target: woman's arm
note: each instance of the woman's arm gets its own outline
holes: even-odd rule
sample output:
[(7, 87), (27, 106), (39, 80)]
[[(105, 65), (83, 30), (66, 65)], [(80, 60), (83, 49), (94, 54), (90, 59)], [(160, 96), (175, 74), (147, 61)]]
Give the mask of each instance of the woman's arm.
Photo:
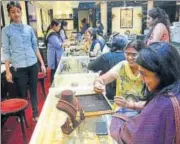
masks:
[(119, 72), (121, 68), (124, 64), (125, 61), (122, 61), (117, 64), (111, 69), (106, 73), (97, 78), (94, 83), (94, 91), (96, 91), (98, 93), (102, 93), (103, 91), (103, 89), (104, 85), (105, 85), (115, 80), (119, 77)]
[(112, 74), (112, 73), (108, 71), (108, 72), (104, 74), (97, 78), (94, 82), (94, 91), (97, 93), (102, 93), (104, 90), (104, 86), (109, 83), (115, 80), (116, 79)]
[(161, 23), (158, 23), (155, 27), (153, 31), (153, 35), (152, 42), (156, 42), (161, 41), (161, 40), (163, 36), (167, 31), (167, 29), (165, 25)]
[(131, 101), (126, 100), (123, 96), (115, 96), (114, 99), (115, 103), (120, 107), (125, 107), (126, 108), (138, 110), (142, 110), (144, 108), (146, 101), (133, 102)]
[(42, 58), (37, 45), (37, 39), (35, 35), (34, 31), (31, 27), (31, 39), (32, 47), (41, 65), (41, 69), (44, 74), (46, 73), (46, 70), (43, 59)]
[(119, 77), (119, 72), (122, 67), (126, 61), (122, 61), (120, 62), (113, 67), (106, 73), (97, 78), (97, 80), (99, 80), (103, 82), (104, 85), (105, 83), (105, 85), (113, 81)]
[(56, 35), (51, 35), (53, 36), (50, 36), (48, 40), (51, 45), (56, 49), (58, 49), (62, 48), (62, 43), (61, 42)]
[(116, 79), (116, 78), (109, 70), (108, 72), (102, 75), (95, 80), (95, 82), (98, 81), (96, 82), (101, 82), (101, 84), (105, 85), (109, 83), (110, 83)]
[(39, 51), (39, 48), (36, 52), (36, 55), (38, 59), (41, 64), (41, 69), (44, 74), (46, 73), (46, 68), (44, 64), (44, 62), (41, 55)]

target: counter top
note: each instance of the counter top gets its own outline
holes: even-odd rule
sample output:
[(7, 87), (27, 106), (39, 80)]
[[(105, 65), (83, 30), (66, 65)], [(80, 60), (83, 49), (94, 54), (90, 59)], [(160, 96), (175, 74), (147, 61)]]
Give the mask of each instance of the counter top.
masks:
[[(95, 126), (96, 121), (106, 121), (108, 126), (110, 125), (111, 115), (109, 114), (91, 117), (86, 117), (86, 119), (69, 135), (64, 135), (61, 130), (61, 127), (65, 122), (67, 118), (67, 114), (61, 111), (56, 108), (56, 105), (59, 99), (59, 98), (55, 96), (60, 93), (62, 90), (67, 89), (67, 88), (77, 92), (75, 93), (78, 94), (87, 94), (94, 93), (92, 87), (93, 82), (97, 74), (91, 73), (93, 74), (82, 74), (56, 75), (55, 78), (55, 83), (54, 88), (49, 88), (49, 93), (47, 97), (40, 116), (30, 141), (30, 144), (94, 144), (101, 144), (99, 143), (108, 144), (113, 144), (116, 142), (109, 136), (111, 135), (101, 136), (97, 136), (95, 132), (96, 124)], [(75, 83), (74, 82), (78, 83), (78, 87), (74, 87), (71, 82)], [(58, 77), (60, 79), (56, 79)]]

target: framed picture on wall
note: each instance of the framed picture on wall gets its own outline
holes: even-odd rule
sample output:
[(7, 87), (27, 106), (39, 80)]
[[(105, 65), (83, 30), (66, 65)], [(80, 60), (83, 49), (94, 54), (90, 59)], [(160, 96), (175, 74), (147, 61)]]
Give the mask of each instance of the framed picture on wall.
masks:
[(126, 8), (124, 9), (120, 9), (120, 28), (133, 28), (133, 8)]

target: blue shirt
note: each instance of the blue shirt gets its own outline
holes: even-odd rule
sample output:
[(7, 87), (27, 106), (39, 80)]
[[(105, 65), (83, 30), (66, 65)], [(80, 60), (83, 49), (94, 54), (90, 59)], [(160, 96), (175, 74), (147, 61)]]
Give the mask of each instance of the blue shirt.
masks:
[[(51, 69), (56, 69), (60, 61), (62, 54), (63, 54), (62, 41), (59, 35), (57, 34), (53, 34), (55, 35), (51, 35), (48, 39), (48, 43), (47, 45), (48, 49), (47, 51), (48, 67)], [(48, 34), (47, 34), (48, 36), (51, 32), (55, 32), (52, 30), (50, 30)]]
[[(95, 39), (95, 41), (94, 39), (91, 45), (90, 50), (90, 51), (94, 51), (95, 46), (98, 42), (100, 45), (101, 46), (101, 45), (99, 41), (100, 40)], [(102, 50), (102, 46), (101, 48), (101, 52)]]
[(2, 50), (5, 62), (7, 60), (11, 62), (12, 66), (17, 67), (15, 68), (20, 68), (32, 66), (33, 64), (37, 63), (37, 60), (36, 53), (38, 49), (37, 46), (37, 39), (35, 35), (34, 31), (31, 26), (28, 25), (11, 23), (10, 25), (6, 26), (2, 29)]

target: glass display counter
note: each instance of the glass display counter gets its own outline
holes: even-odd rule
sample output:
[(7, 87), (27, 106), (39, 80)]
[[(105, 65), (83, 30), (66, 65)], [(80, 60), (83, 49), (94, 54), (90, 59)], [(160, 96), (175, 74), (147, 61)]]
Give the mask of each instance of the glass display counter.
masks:
[(89, 70), (87, 69), (89, 61), (90, 61), (90, 58), (87, 56), (69, 56), (67, 57), (65, 56), (61, 58), (60, 62), (56, 71), (56, 75), (61, 74), (70, 74), (85, 73), (89, 73)]
[[(84, 94), (89, 94), (94, 93), (92, 85), (95, 78), (96, 78), (97, 74), (91, 73), (93, 74), (82, 74), (60, 75), (56, 75), (55, 78), (55, 83), (54, 88), (49, 88), (49, 93), (47, 97), (40, 116), (37, 124), (33, 133), (32, 137), (30, 141), (30, 144), (94, 144), (113, 144), (117, 143), (113, 140), (108, 131), (108, 135), (102, 135), (100, 136), (96, 135), (96, 122), (102, 121), (107, 123), (108, 130), (109, 132), (109, 127), (111, 119), (111, 114), (107, 114), (88, 117), (69, 135), (66, 135), (62, 133), (61, 127), (65, 122), (68, 116), (67, 114), (57, 109), (56, 106), (60, 97), (56, 96), (60, 94), (62, 90), (66, 89), (70, 89), (76, 92), (77, 95)], [(71, 84), (75, 82), (79, 83), (77, 87), (77, 85), (73, 85)]]

